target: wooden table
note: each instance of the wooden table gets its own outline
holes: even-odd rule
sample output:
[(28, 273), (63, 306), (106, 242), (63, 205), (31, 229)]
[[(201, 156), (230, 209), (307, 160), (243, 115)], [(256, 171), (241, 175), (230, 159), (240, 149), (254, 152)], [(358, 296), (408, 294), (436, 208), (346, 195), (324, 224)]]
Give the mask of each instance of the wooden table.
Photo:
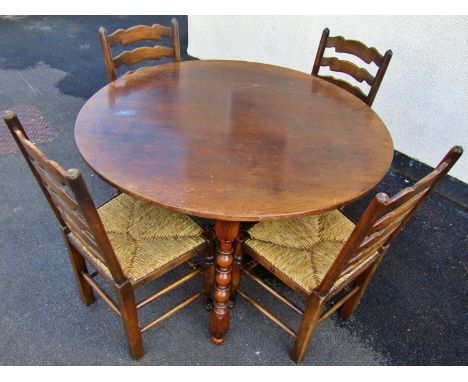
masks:
[(237, 61), (190, 61), (147, 68), (122, 77), (104, 87), (86, 102), (78, 116), (75, 127), (75, 138), (80, 153), (93, 170), (115, 187), (142, 200), (195, 216), (216, 219), (215, 229), (218, 240), (215, 303), (210, 318), (210, 327), (213, 343), (222, 344), (229, 327), (229, 296), (232, 262), (232, 242), (238, 233), (240, 222), (291, 218), (320, 213), (346, 205), (370, 191), (385, 175), (391, 163), (393, 152), (392, 140), (383, 122), (373, 110), (357, 98), (332, 84), (303, 73), (275, 66)]

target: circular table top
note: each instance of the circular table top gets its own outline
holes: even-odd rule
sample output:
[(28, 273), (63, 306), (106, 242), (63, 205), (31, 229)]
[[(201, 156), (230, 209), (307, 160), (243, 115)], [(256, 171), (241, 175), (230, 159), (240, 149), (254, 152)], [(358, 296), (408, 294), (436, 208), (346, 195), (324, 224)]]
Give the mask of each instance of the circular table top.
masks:
[(122, 77), (104, 87), (88, 100), (79, 113), (75, 126), (76, 143), (83, 158), (102, 178), (123, 191), (143, 200), (168, 208), (201, 217), (235, 221), (254, 221), (298, 217), (322, 212), (346, 205), (371, 190), (385, 175), (391, 163), (393, 152), (392, 140), (384, 124), (376, 113), (359, 99), (338, 87), (325, 81), (297, 71), (270, 65), (236, 61), (189, 61), (146, 68)]

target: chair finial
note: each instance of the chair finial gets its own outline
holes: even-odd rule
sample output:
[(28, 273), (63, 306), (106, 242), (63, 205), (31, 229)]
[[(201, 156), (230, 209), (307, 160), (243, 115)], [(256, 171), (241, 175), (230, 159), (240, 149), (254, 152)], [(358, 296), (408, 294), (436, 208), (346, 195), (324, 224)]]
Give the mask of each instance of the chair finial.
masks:
[(12, 120), (17, 118), (17, 114), (14, 111), (8, 110), (4, 112), (3, 118), (7, 121)]

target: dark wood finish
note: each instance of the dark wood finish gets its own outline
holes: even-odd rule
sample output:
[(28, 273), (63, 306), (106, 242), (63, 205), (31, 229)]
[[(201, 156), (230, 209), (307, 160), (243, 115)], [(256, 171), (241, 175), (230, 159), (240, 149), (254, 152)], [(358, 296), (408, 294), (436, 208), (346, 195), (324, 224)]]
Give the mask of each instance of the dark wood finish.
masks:
[(210, 316), (209, 322), (212, 342), (218, 346), (224, 342), (227, 331), (228, 333), (230, 316), (229, 307), (229, 302), (231, 275), (233, 259), (233, 243), (239, 232), (239, 222), (217, 220), (215, 226), (215, 231), (218, 241), (218, 248), (216, 258), (216, 280), (214, 296), (214, 306)]
[[(109, 35), (104, 27), (99, 28), (99, 34), (106, 68), (110, 83), (117, 78), (116, 69), (123, 65), (128, 66), (147, 60), (160, 60), (164, 57), (172, 57), (175, 63), (181, 61), (178, 21), (175, 18), (171, 20), (171, 27), (163, 26), (159, 24), (155, 24), (151, 26), (141, 25), (135, 26), (128, 29), (118, 29)], [(159, 45), (152, 47), (141, 47), (131, 50), (126, 50), (113, 58), (111, 48), (118, 44), (125, 46), (143, 40), (160, 40), (163, 36), (171, 39), (172, 46), (168, 47)]]
[(361, 288), (360, 289), (359, 285), (353, 288), (348, 292), (342, 298), (337, 301), (329, 308), (324, 310), (322, 313), (318, 322), (318, 324), (320, 324), (337, 310), (350, 300), (353, 296), (357, 295)]
[[(348, 40), (341, 36), (329, 37), (329, 28), (324, 28), (318, 49), (312, 71), (312, 75), (322, 78), (348, 91), (362, 100), (370, 106), (372, 105), (393, 54), (389, 49), (383, 56), (378, 52), (376, 48), (370, 48), (361, 42), (353, 40)], [(353, 63), (333, 57), (324, 57), (325, 48), (334, 48), (335, 52), (351, 54), (357, 57), (367, 64), (376, 63), (378, 70), (374, 78), (366, 69), (359, 67)], [(352, 77), (358, 82), (366, 82), (370, 87), (368, 94), (364, 94), (360, 88), (352, 85), (345, 81), (331, 76), (327, 76), (319, 75), (320, 67), (328, 67), (331, 71), (344, 73)]]
[(229, 61), (188, 61), (148, 68), (120, 78), (97, 92), (81, 109), (75, 125), (75, 137), (78, 148), (85, 161), (105, 180), (116, 187), (142, 200), (195, 216), (229, 221), (255, 221), (297, 217), (318, 213), (343, 206), (359, 198), (375, 186), (387, 172), (393, 156), (392, 140), (384, 124), (373, 110), (347, 92), (327, 82), (297, 71), (263, 64)]
[[(357, 293), (353, 296), (348, 294), (347, 296), (353, 297), (345, 301), (340, 309), (341, 316), (345, 319), (348, 320), (354, 312), (358, 305), (360, 300), (364, 294), (374, 274), (383, 258), (383, 256), (379, 256), (381, 257), (375, 261), (373, 265), (368, 268), (358, 276), (355, 281), (355, 284), (358, 288)], [(387, 248), (381, 250), (383, 255), (388, 247)]]
[[(126, 334), (130, 354), (136, 359), (140, 358), (144, 353), (141, 333), (147, 330), (184, 307), (202, 294), (206, 294), (205, 290), (193, 295), (141, 329), (139, 324), (137, 310), (193, 278), (204, 271), (205, 265), (177, 280), (137, 304), (135, 300), (135, 289), (167, 272), (176, 266), (188, 261), (202, 251), (214, 252), (213, 244), (214, 232), (204, 232), (205, 242), (204, 243), (134, 284), (127, 279), (122, 270), (90, 194), (78, 169), (70, 169), (66, 171), (55, 162), (50, 160), (33, 144), (29, 140), (17, 116), (12, 112), (6, 112), (4, 119), (6, 124), (57, 218), (69, 255), (80, 296), (84, 304), (88, 305), (95, 301), (94, 291), (104, 300), (111, 309), (121, 317)], [(116, 303), (94, 279), (99, 274), (113, 288), (117, 298)], [(111, 273), (111, 278), (104, 272), (100, 273), (95, 260), (90, 253), (104, 263)], [(87, 272), (86, 260), (98, 269), (91, 275)], [(212, 277), (205, 273), (204, 285), (212, 285)]]
[[(68, 185), (74, 194), (79, 210), (84, 216), (88, 226), (86, 231), (79, 230), (68, 224), (72, 235), (80, 240), (88, 234), (95, 239), (98, 246), (93, 248), (86, 240), (82, 240), (82, 245), (91, 249), (106, 265), (109, 269), (114, 280), (118, 284), (123, 284), (126, 280), (122, 270), (97, 211), (93, 201), (80, 172), (76, 169), (71, 169), (67, 171)], [(61, 214), (64, 218), (68, 214)]]
[(232, 273), (231, 288), (230, 299), (231, 303), (230, 306), (232, 309), (235, 305), (237, 290), (240, 284), (243, 256), (243, 251), (242, 246), (244, 239), (249, 236), (246, 232), (242, 231), (237, 235), (234, 241), (233, 246), (233, 260)]
[(205, 261), (204, 274), (203, 281), (204, 279), (205, 301), (205, 309), (210, 311), (213, 307), (213, 298), (212, 293), (214, 289), (215, 281), (215, 245), (216, 234), (212, 231), (206, 231), (205, 234), (205, 238), (208, 242), (208, 246), (205, 253)]
[(119, 300), (119, 306), (123, 324), (126, 335), (130, 353), (134, 359), (138, 359), (142, 357), (144, 353), (143, 345), (136, 306), (136, 302), (134, 288), (128, 280), (120, 285), (116, 286), (116, 293)]
[(314, 331), (319, 322), (322, 310), (323, 310), (325, 303), (324, 299), (320, 296), (314, 293), (307, 299), (304, 312), (293, 348), (290, 355), (293, 360), (297, 363), (301, 362), (309, 345)]
[[(302, 361), (316, 327), (339, 308), (342, 317), (348, 320), (356, 308), (389, 246), (391, 241), (404, 227), (433, 190), (453, 166), (462, 154), (463, 150), (458, 146), (454, 146), (447, 154), (435, 169), (428, 175), (412, 186), (407, 188), (390, 198), (384, 193), (377, 194), (357, 223), (355, 228), (318, 287), (306, 296), (306, 306), (294, 346), (290, 356), (298, 363)], [(273, 266), (251, 248), (244, 244), (243, 250), (249, 253), (255, 261), (276, 275), (288, 286), (304, 297), (304, 291), (298, 288), (296, 283)], [(301, 309), (274, 290), (258, 277), (245, 269), (243, 273), (258, 283), (297, 313), (301, 314)], [(246, 299), (289, 333), (291, 329), (285, 324), (280, 322), (248, 295)], [(342, 294), (327, 311), (325, 307), (326, 303), (332, 300), (338, 294)], [(244, 235), (240, 240), (245, 241)]]
[(95, 282), (93, 277), (90, 275), (84, 272), (82, 272), (82, 276), (85, 281), (87, 282), (88, 286), (92, 288), (114, 312), (115, 313), (119, 316), (121, 316), (121, 313), (119, 308), (117, 304), (104, 290), (100, 285)]
[(180, 41), (179, 32), (179, 28), (177, 19), (173, 18), (171, 21), (172, 39), (172, 44), (174, 51), (174, 61), (176, 62), (180, 62), (181, 60)]
[(241, 290), (239, 289), (238, 291), (239, 295), (240, 295), (249, 302), (256, 308), (289, 334), (293, 337), (296, 337), (296, 334), (293, 329), (292, 329), (283, 321), (278, 318), (272, 313), (267, 309), (261, 305), (252, 298), (247, 294)]
[(204, 291), (199, 291), (192, 295), (187, 298), (180, 303), (169, 310), (146, 325), (141, 329), (142, 333), (155, 326), (164, 320), (168, 318), (188, 305), (193, 302), (199, 297), (204, 294)]
[(79, 293), (83, 303), (86, 305), (92, 304), (96, 300), (92, 287), (86, 282), (85, 277), (88, 273), (86, 262), (74, 246), (69, 243), (69, 242), (64, 235), (64, 241), (66, 245), (73, 271)]
[(180, 278), (174, 282), (164, 287), (153, 294), (147, 297), (141, 301), (137, 304), (136, 308), (139, 309), (161, 297), (165, 295), (174, 289), (192, 279), (198, 275), (203, 271), (203, 268), (198, 267), (193, 271)]
[(245, 274), (251, 279), (272, 294), (278, 299), (284, 303), (297, 313), (302, 316), (304, 312), (300, 307), (288, 298), (283, 295), (270, 286), (259, 277), (252, 273), (247, 269), (244, 268), (242, 271)]

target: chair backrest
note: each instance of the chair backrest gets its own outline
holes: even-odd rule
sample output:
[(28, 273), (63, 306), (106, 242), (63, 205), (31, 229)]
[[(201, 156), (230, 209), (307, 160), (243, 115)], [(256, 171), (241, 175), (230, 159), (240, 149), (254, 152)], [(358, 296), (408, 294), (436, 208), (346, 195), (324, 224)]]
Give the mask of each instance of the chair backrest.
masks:
[[(329, 37), (329, 28), (323, 30), (322, 36), (316, 56), (312, 72), (311, 74), (324, 79), (350, 92), (371, 106), (374, 100), (393, 54), (391, 50), (387, 50), (383, 56), (374, 48), (370, 48), (358, 41), (352, 40), (347, 40), (341, 36)], [(357, 57), (367, 64), (375, 63), (378, 68), (375, 77), (369, 73), (366, 69), (358, 66), (351, 62), (333, 57), (324, 57), (325, 48), (334, 48), (336, 53), (346, 53)], [(341, 79), (336, 78), (332, 76), (325, 76), (319, 75), (319, 71), (320, 67), (328, 67), (331, 71), (344, 73), (352, 77), (360, 83), (365, 82), (371, 87), (367, 95), (358, 87), (351, 84)]]
[(355, 228), (317, 290), (321, 294), (326, 294), (336, 283), (340, 284), (340, 280), (348, 280), (358, 275), (383, 256), (391, 240), (401, 231), (432, 191), (457, 161), (462, 154), (463, 150), (460, 146), (454, 146), (435, 169), (428, 175), (412, 186), (404, 189), (390, 199), (385, 193), (379, 193), (371, 202), (357, 224)]
[(9, 111), (4, 114), (4, 120), (21, 152), (26, 160), (34, 176), (57, 218), (65, 236), (77, 246), (83, 247), (107, 266), (116, 282), (120, 284), (126, 280), (119, 264), (90, 194), (80, 173), (77, 169), (70, 169), (66, 171), (55, 162), (48, 159), (34, 144), (30, 142), (22, 126), (15, 113)]
[[(151, 26), (143, 25), (135, 26), (125, 30), (120, 28), (108, 36), (106, 29), (102, 27), (99, 29), (99, 33), (107, 72), (110, 81), (114, 81), (117, 77), (116, 73), (116, 69), (123, 65), (129, 66), (145, 60), (159, 60), (165, 57), (172, 57), (175, 62), (179, 62), (181, 59), (179, 33), (178, 23), (175, 18), (171, 20), (171, 27), (163, 26), (159, 24), (155, 24)], [(115, 57), (112, 57), (111, 48), (117, 44), (124, 46), (143, 40), (159, 40), (163, 37), (172, 38), (172, 47), (158, 45), (151, 47), (139, 47), (135, 49), (124, 51)]]

